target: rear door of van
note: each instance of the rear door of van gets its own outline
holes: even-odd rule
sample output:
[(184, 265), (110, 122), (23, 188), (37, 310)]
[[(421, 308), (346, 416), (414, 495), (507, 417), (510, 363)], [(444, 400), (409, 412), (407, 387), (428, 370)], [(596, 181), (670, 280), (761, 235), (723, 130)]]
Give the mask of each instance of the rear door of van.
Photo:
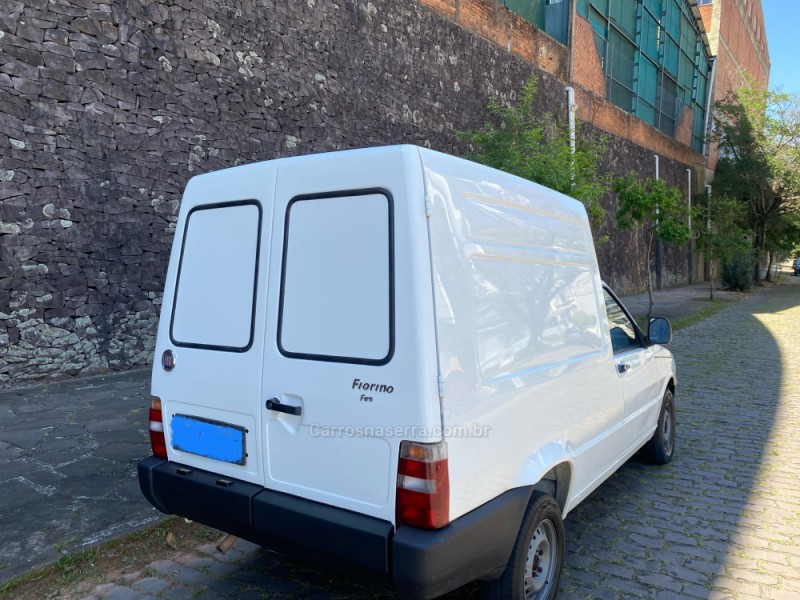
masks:
[[(255, 484), (263, 483), (263, 469), (259, 436), (265, 313), (262, 300), (266, 291), (270, 245), (263, 242), (270, 234), (276, 167), (275, 163), (263, 163), (195, 177), (186, 187), (177, 225), (163, 301), (151, 391), (163, 401), (164, 431), (170, 460)], [(159, 364), (164, 352), (173, 353), (174, 365), (168, 371)]]
[(399, 442), (404, 439), (435, 442), (441, 438), (434, 335), (424, 197), (418, 152), (412, 148), (388, 148), (309, 156), (282, 161), (278, 170), (271, 238), (271, 259), (266, 304), (266, 321), (260, 423), (265, 486), (276, 490), (393, 521)]

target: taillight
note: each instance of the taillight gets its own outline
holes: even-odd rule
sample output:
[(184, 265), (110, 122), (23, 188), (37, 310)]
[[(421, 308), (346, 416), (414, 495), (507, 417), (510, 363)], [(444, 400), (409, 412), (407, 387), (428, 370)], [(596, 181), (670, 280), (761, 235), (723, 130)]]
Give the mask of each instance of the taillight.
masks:
[(167, 453), (164, 433), (161, 403), (160, 398), (154, 397), (149, 410), (149, 433), (153, 455), (162, 458), (167, 458)]
[(449, 481), (446, 445), (444, 441), (434, 444), (427, 444), (405, 441), (400, 444), (400, 456), (398, 466), (396, 513), (397, 526), (402, 524), (427, 529), (437, 529), (449, 524)]

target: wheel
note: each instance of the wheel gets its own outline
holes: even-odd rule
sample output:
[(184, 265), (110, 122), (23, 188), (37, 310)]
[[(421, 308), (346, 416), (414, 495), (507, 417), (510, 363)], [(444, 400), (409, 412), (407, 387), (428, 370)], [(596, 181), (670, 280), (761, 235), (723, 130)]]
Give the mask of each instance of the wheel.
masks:
[(667, 389), (664, 396), (656, 430), (653, 436), (645, 445), (642, 450), (643, 456), (647, 462), (658, 465), (663, 465), (669, 463), (672, 458), (674, 450), (676, 433), (676, 418), (674, 398), (671, 390)]
[(492, 600), (552, 600), (556, 594), (564, 557), (564, 529), (560, 508), (553, 498), (541, 492), (534, 491), (528, 506), (516, 541), (507, 565), (502, 575), (498, 579), (483, 583), (484, 598)]

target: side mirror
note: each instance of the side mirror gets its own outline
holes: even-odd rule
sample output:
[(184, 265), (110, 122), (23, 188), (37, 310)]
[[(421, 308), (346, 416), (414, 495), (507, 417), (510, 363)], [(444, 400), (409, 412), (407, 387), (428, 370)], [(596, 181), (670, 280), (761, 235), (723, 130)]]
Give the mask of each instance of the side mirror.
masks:
[(650, 318), (647, 337), (650, 344), (660, 344), (662, 345), (670, 343), (672, 335), (671, 325), (667, 319), (658, 317)]

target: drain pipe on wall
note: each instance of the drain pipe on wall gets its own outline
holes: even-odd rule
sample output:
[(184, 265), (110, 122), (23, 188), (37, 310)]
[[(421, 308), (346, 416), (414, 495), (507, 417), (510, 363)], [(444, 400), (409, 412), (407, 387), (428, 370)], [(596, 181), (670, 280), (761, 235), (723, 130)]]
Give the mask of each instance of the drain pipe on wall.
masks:
[(569, 135), (571, 156), (571, 178), (573, 185), (575, 178), (575, 165), (576, 143), (576, 117), (577, 107), (575, 100), (574, 88), (569, 86), (565, 88), (567, 94)]
[[(662, 288), (662, 247), (660, 238), (656, 235), (655, 244), (656, 289), (661, 292)], [(659, 169), (660, 163), (660, 159), (658, 155), (654, 155), (655, 163), (655, 179), (659, 181), (660, 177)], [(658, 226), (659, 220), (659, 209), (656, 205), (656, 226)]]
[[(705, 188), (707, 204), (706, 219), (706, 229), (709, 234), (711, 233), (711, 203), (712, 185), (706, 185)], [(704, 264), (705, 280), (711, 282), (711, 289), (713, 295), (713, 276), (711, 272), (711, 260), (706, 260)]]
[[(686, 169), (688, 181), (687, 189), (688, 211), (688, 227), (691, 234), (692, 230), (692, 170), (689, 168)], [(691, 235), (689, 239), (687, 248), (688, 264), (688, 284), (692, 286), (693, 282), (693, 235)]]

